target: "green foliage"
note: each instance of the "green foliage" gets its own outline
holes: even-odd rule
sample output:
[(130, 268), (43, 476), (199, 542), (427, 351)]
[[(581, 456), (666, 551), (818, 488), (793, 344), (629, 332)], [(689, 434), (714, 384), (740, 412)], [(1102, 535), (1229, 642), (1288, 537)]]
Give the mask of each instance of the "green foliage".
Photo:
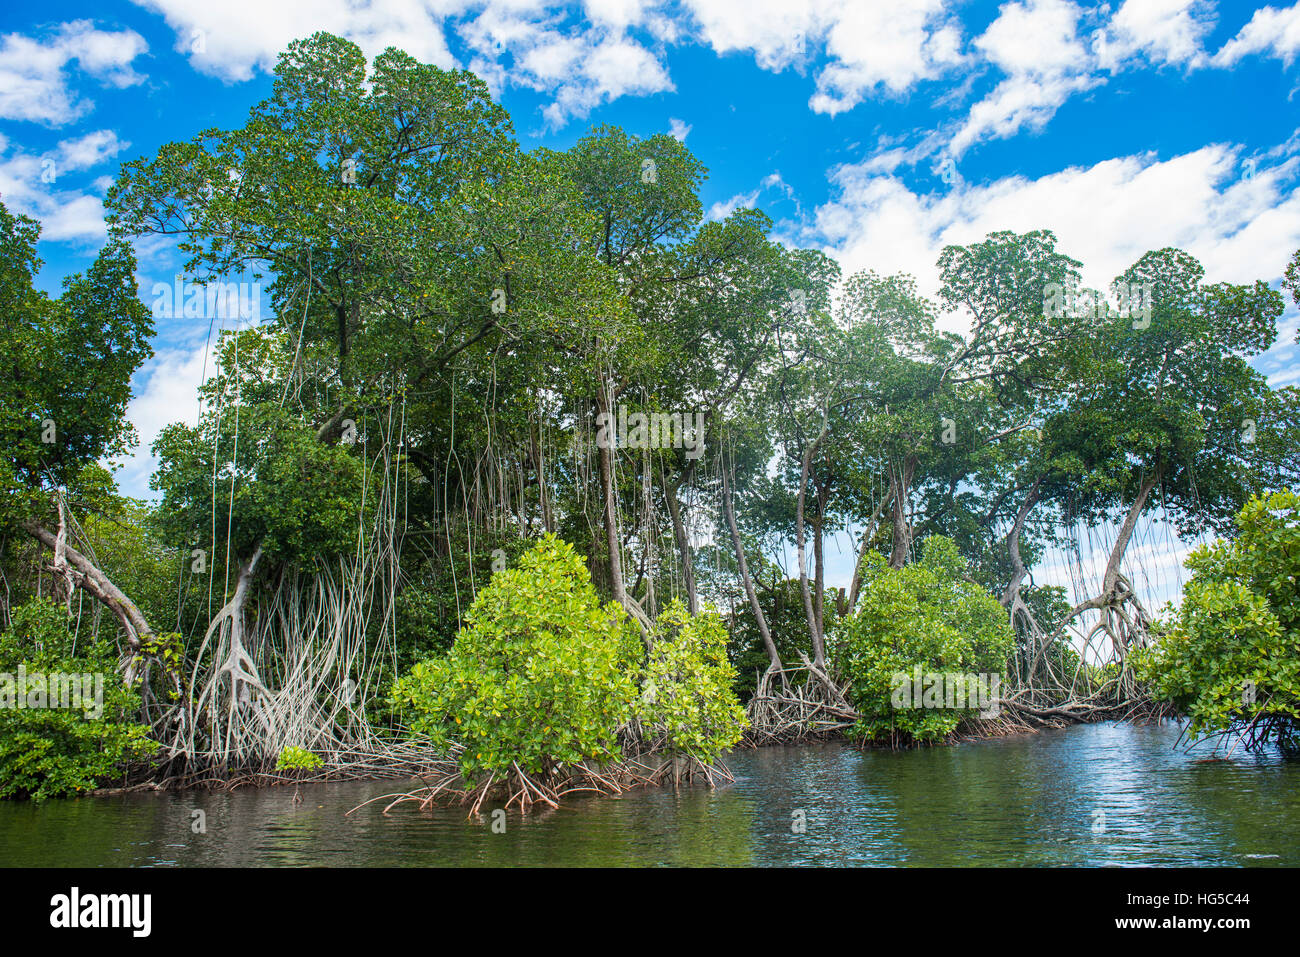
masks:
[[(1289, 291), (1295, 304), (1300, 306), (1300, 250), (1297, 250), (1293, 255), (1285, 270), (1282, 286)], [(1300, 342), (1300, 332), (1297, 332), (1298, 340)]]
[(67, 277), (60, 297), (52, 298), (34, 288), (33, 281), (42, 263), (34, 251), (40, 230), (34, 219), (12, 214), (0, 203), (0, 350), (0, 367), (5, 370), (0, 386), (0, 442), (6, 453), (0, 461), (0, 525), (41, 514), (48, 506), (48, 488), (61, 487), (80, 497), (94, 499), (112, 488), (99, 460), (127, 451), (135, 442), (134, 431), (124, 417), (133, 373), (152, 353), (148, 342), (154, 329), (147, 309), (137, 296), (134, 256), (129, 246), (118, 240), (108, 241), (85, 272)]
[[(354, 547), (362, 501), (362, 464), (345, 446), (321, 443), (311, 426), (269, 402), (243, 406), (238, 416), (216, 412), (206, 415), (198, 429), (176, 423), (163, 428), (153, 447), (161, 463), (150, 484), (164, 493), (158, 519), (161, 531), (174, 545), (202, 545), (213, 559), (230, 534), (232, 552), (243, 557), (260, 543), (269, 558), (288, 562), (331, 557)], [(212, 538), (214, 473), (217, 497), (223, 507), (216, 510), (216, 538)]]
[(391, 701), (413, 730), (428, 735), (438, 746), (463, 745), (459, 763), (467, 780), (507, 772), (515, 762), (525, 773), (545, 775), (559, 767), (589, 759), (608, 762), (622, 757), (616, 734), (631, 716), (634, 688), (629, 665), (641, 642), (621, 606), (600, 602), (583, 561), (567, 543), (548, 535), (522, 556), (517, 567), (498, 572), (476, 597), (448, 655), (419, 663), (395, 684)]
[(727, 656), (727, 634), (719, 615), (711, 610), (692, 617), (679, 600), (675, 599), (659, 615), (652, 630), (652, 645), (639, 674), (641, 691), (636, 707), (637, 717), (648, 736), (661, 739), (667, 747), (708, 764), (740, 740), (748, 721), (732, 687), (737, 676)]
[[(400, 498), (401, 570), (366, 619), (394, 625), (397, 649), (375, 666), (414, 726), (463, 751), (467, 776), (615, 754), (618, 727), (638, 712), (677, 749), (708, 756), (724, 748), (737, 727), (714, 617), (665, 611), (647, 657), (621, 612), (600, 604), (596, 588), (659, 595), (688, 590), (713, 597), (734, 587), (729, 561), (701, 562), (689, 543), (716, 490), (717, 472), (678, 449), (619, 448), (594, 470), (589, 428), (605, 400), (647, 411), (707, 410), (703, 430), (735, 487), (737, 526), (777, 653), (788, 663), (805, 649), (822, 658), (796, 581), (780, 581), (765, 562), (804, 525), (818, 593), (824, 589), (826, 538), (874, 522), (860, 612), (841, 626), (825, 608), (840, 665), (872, 716), (857, 730), (940, 737), (961, 715), (888, 708), (892, 670), (1001, 670), (1009, 634), (989, 596), (1027, 577), (1061, 527), (1105, 521), (1147, 495), (1187, 527), (1227, 525), (1251, 491), (1295, 485), (1300, 392), (1274, 389), (1245, 360), (1272, 344), (1282, 299), (1266, 285), (1205, 285), (1199, 262), (1173, 248), (1147, 253), (1119, 279), (1152, 287), (1152, 317), (1049, 315), (1045, 290), (1077, 281), (1080, 269), (1048, 232), (998, 233), (940, 256), (940, 302), (926, 300), (910, 276), (850, 276), (831, 310), (839, 267), (825, 254), (770, 241), (771, 221), (758, 209), (703, 223), (705, 167), (677, 139), (599, 127), (564, 151), (520, 151), (507, 114), (473, 73), (438, 69), (390, 48), (369, 62), (352, 41), (321, 32), (288, 45), (268, 95), (238, 128), (207, 131), (127, 164), (105, 199), (114, 236), (85, 275), (71, 278), (58, 300), (35, 291), (37, 223), (0, 209), (0, 441), (0, 533), (52, 512), (50, 492), (59, 488), (108, 573), (151, 619), (202, 634), (214, 576), (261, 549), (277, 575), (353, 554), (385, 491), (365, 483), (379, 473)], [(135, 292), (132, 254), (119, 235), (175, 238), (194, 282), (242, 274), (266, 286), (269, 321), (222, 338), (198, 424), (168, 426), (155, 443), (162, 504), (151, 516), (112, 504), (112, 476), (98, 463), (131, 444), (122, 413), (152, 328)], [(550, 539), (491, 579), (491, 548), (516, 553), (495, 515), (517, 516), (520, 539), (554, 528), (589, 558), (596, 585), (571, 547)], [(636, 582), (617, 580), (608, 542), (622, 537), (619, 518), (663, 506), (673, 522), (640, 521), (624, 547), (642, 552)], [(745, 599), (732, 657), (748, 675), (768, 662)], [(1068, 612), (1056, 591), (1023, 587), (1019, 595), (1045, 628)], [(20, 569), (41, 567), (5, 533), (0, 560)], [(141, 652), (165, 674), (179, 651), (170, 638)], [(930, 540), (924, 561), (891, 572), (874, 553), (886, 549), (897, 567), (913, 560), (913, 536)], [(970, 315), (966, 334), (945, 331), (937, 319), (951, 309)], [(60, 439), (47, 444), (36, 426), (53, 417)], [(208, 573), (189, 567), (192, 548), (206, 550)], [(1049, 653), (1067, 666), (1074, 652), (1062, 641)], [(1296, 254), (1285, 285), (1299, 297)], [(1006, 522), (1024, 511), (1013, 539), (1002, 538)]]
[(935, 741), (945, 737), (974, 712), (968, 709), (916, 708), (897, 709), (892, 705), (893, 676), (919, 667), (922, 673), (1003, 674), (1014, 640), (1004, 609), (982, 588), (968, 579), (966, 565), (952, 540), (935, 535), (925, 540), (920, 560), (899, 569), (890, 569), (878, 553), (867, 553), (862, 588), (856, 612), (839, 623), (827, 641), (836, 670), (850, 682), (852, 703), (862, 716), (850, 732), (867, 740), (902, 734), (918, 741)]
[[(65, 610), (47, 600), (34, 600), (14, 610), (11, 627), (0, 636), (0, 757), (0, 798), (27, 797), (37, 800), (91, 790), (133, 763), (147, 758), (158, 746), (146, 736), (148, 728), (131, 720), (140, 705), (138, 693), (124, 687), (115, 669), (115, 655), (103, 644), (79, 647)], [(20, 666), (27, 675), (103, 676), (102, 708), (90, 699), (95, 692), (82, 684), (82, 707), (17, 707), (18, 695), (25, 693), (16, 680)], [(28, 692), (24, 704), (35, 703)], [(39, 701), (51, 704), (43, 693)]]
[(419, 661), (444, 654), (452, 645), (464, 613), (478, 589), (486, 587), (495, 571), (501, 571), (535, 543), (513, 534), (485, 530), (474, 537), (472, 554), (468, 549), (464, 537), (453, 533), (445, 543), (446, 553), (416, 553), (412, 550), (403, 555), (403, 586), (394, 597), (394, 624), (397, 642), (397, 667), (399, 675)]
[(1288, 748), (1300, 747), (1300, 496), (1288, 491), (1252, 498), (1238, 514), (1239, 537), (1199, 548), (1188, 558), (1187, 567), (1193, 571), (1177, 615), (1153, 648), (1135, 654), (1139, 676), (1152, 683), (1154, 693), (1188, 715), (1192, 735), (1252, 731), (1249, 737), (1259, 743), (1271, 738)]
[(280, 771), (298, 771), (311, 772), (319, 770), (323, 765), (323, 759), (315, 753), (295, 745), (290, 745), (283, 748), (277, 759), (275, 770)]

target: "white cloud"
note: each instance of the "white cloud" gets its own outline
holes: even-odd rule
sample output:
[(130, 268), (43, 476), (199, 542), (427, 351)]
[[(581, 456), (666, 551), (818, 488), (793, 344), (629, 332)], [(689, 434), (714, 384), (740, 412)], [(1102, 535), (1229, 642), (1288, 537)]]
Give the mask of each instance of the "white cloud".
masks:
[(677, 118), (670, 118), (669, 135), (678, 140), (684, 143), (693, 126)]
[(762, 179), (762, 189), (774, 189), (781, 193), (782, 197), (791, 201), (795, 204), (795, 217), (802, 217), (803, 210), (795, 189), (785, 181), (779, 171), (775, 171)]
[(1256, 54), (1270, 55), (1281, 59), (1288, 68), (1300, 49), (1300, 2), (1288, 8), (1279, 9), (1268, 5), (1256, 11), (1249, 22), (1214, 56), (1215, 66), (1231, 66), (1247, 55)]
[(706, 215), (706, 220), (723, 220), (737, 210), (741, 208), (752, 209), (756, 203), (760, 190), (756, 188), (753, 192), (737, 194), (726, 200), (712, 204)]
[(84, 193), (59, 193), (52, 195), (49, 205), (44, 204), (36, 214), (42, 225), (41, 239), (51, 241), (96, 241), (106, 234), (102, 198)]
[[(809, 109), (831, 115), (851, 110), (869, 98), (904, 96), (921, 83), (965, 71), (966, 81), (936, 95), (936, 107), (964, 101), (986, 64), (1002, 75), (959, 123), (945, 125), (954, 159), (983, 140), (1041, 130), (1070, 97), (1104, 83), (1106, 74), (1147, 65), (1179, 65), (1191, 70), (1210, 63), (1202, 44), (1214, 22), (1214, 0), (1124, 0), (1112, 14), (1109, 4), (1086, 8), (1070, 0), (1007, 0), (984, 32), (968, 45), (957, 13), (970, 8), (957, 0), (794, 0), (586, 0), (580, 5), (549, 0), (286, 0), (273, 4), (241, 0), (215, 5), (206, 0), (132, 0), (162, 15), (176, 32), (176, 46), (197, 69), (233, 82), (270, 69), (289, 42), (309, 32), (306, 25), (352, 38), (370, 57), (391, 43), (425, 61), (448, 67), (460, 65), (448, 42), (453, 37), (466, 48), (458, 51), (497, 96), (515, 85), (550, 97), (541, 114), (548, 129), (556, 129), (619, 97), (651, 95), (676, 89), (664, 59), (669, 45), (701, 42), (718, 54), (750, 54), (761, 70), (814, 70)], [(1300, 16), (1292, 9), (1264, 8), (1212, 62), (1223, 66), (1248, 53), (1269, 50), (1289, 61), (1300, 44)]]
[(605, 37), (594, 43), (586, 54), (581, 67), (581, 74), (589, 83), (569, 84), (561, 88), (560, 103), (570, 99), (583, 111), (574, 115), (585, 116), (585, 110), (601, 101), (612, 100), (625, 95), (642, 95), (674, 89), (665, 67), (643, 46), (624, 37)]
[(196, 69), (232, 82), (247, 80), (259, 71), (269, 71), (289, 42), (321, 29), (353, 40), (369, 58), (393, 45), (422, 61), (448, 68), (460, 66), (447, 41), (453, 31), (468, 48), (469, 65), (498, 96), (511, 83), (553, 96), (543, 115), (549, 127), (560, 127), (573, 117), (585, 117), (596, 105), (629, 95), (645, 95), (674, 89), (668, 73), (658, 56), (628, 34), (629, 29), (642, 26), (662, 39), (674, 39), (676, 30), (639, 0), (611, 0), (586, 4), (586, 21), (566, 28), (564, 24), (576, 12), (564, 5), (534, 0), (286, 0), (269, 5), (261, 0), (235, 0), (217, 5), (204, 0), (133, 0), (161, 14), (176, 33), (176, 49), (187, 56)]
[(1066, 0), (1018, 0), (1000, 6), (999, 15), (974, 44), (988, 60), (1009, 74), (1052, 75), (1076, 71), (1089, 65), (1088, 55), (1076, 31), (1081, 9)]
[(762, 69), (778, 72), (790, 66), (803, 64), (810, 55), (809, 44), (823, 36), (833, 20), (835, 8), (840, 4), (820, 0), (792, 3), (787, 0), (752, 0), (743, 4), (727, 0), (687, 0), (686, 5), (698, 27), (698, 35), (720, 55), (736, 52), (751, 53)]
[[(574, 118), (585, 118), (593, 108), (624, 96), (641, 96), (675, 89), (661, 58), (626, 32), (629, 27), (640, 24), (646, 13), (640, 4), (620, 4), (593, 18), (595, 23), (564, 27), (565, 13), (551, 13), (543, 6), (493, 3), (457, 27), (457, 34), (475, 54), (471, 65), (487, 67), (492, 86), (499, 90), (512, 83), (553, 97), (542, 113), (547, 126), (555, 130)], [(508, 67), (500, 62), (507, 57), (511, 60)]]
[(752, 0), (743, 4), (728, 0), (686, 0), (699, 37), (718, 54), (750, 53), (761, 68), (777, 72), (791, 67), (801, 70), (822, 50), (829, 61), (818, 73), (810, 108), (830, 115), (853, 108), (866, 97), (882, 92), (900, 95), (922, 80), (936, 78), (960, 62), (961, 31), (957, 21), (946, 19), (947, 0), (916, 0), (900, 4), (865, 3), (860, 0), (806, 0), (800, 4), (782, 0)]
[[(767, 191), (775, 191), (780, 194), (776, 201), (789, 200), (795, 204), (795, 222), (803, 218), (803, 210), (794, 188), (784, 180), (779, 171), (774, 171), (762, 178), (758, 187), (749, 192), (735, 194), (726, 200), (713, 203), (706, 214), (706, 220), (722, 220), (740, 208), (751, 209), (755, 207), (760, 196)], [(784, 234), (793, 226), (793, 221), (786, 221), (780, 225)], [(778, 240), (793, 245), (793, 238), (783, 234)]]
[(878, 4), (848, 3), (829, 30), (825, 51), (834, 61), (817, 77), (817, 91), (809, 103), (813, 110), (833, 115), (854, 107), (880, 89), (899, 95), (921, 81), (936, 78), (961, 62), (961, 29), (956, 21), (943, 21), (944, 0), (920, 0), (904, 4)]
[(450, 68), (458, 65), (448, 48), (442, 26), (443, 16), (461, 12), (466, 5), (460, 0), (277, 0), (269, 3), (262, 0), (133, 0), (138, 5), (160, 14), (176, 34), (175, 50), (187, 56), (195, 69), (230, 82), (249, 80), (256, 71), (269, 71), (289, 42), (322, 30), (352, 39), (370, 58), (392, 45), (423, 61)]
[(643, 0), (585, 0), (583, 5), (588, 19), (595, 24), (619, 31), (642, 24), (646, 18), (650, 4)]
[(91, 168), (114, 157), (131, 144), (120, 139), (114, 130), (97, 130), (75, 139), (64, 141), (58, 144), (59, 165), (62, 170), (83, 170)]
[(1001, 81), (990, 94), (972, 106), (965, 122), (951, 140), (947, 151), (955, 158), (960, 157), (970, 147), (983, 139), (1012, 137), (1023, 129), (1037, 132), (1044, 128), (1062, 104), (1072, 95), (1097, 85), (1101, 81), (1085, 75), (1055, 75), (1043, 77), (1025, 74), (1020, 74)]
[(193, 425), (201, 408), (196, 391), (203, 378), (206, 358), (206, 374), (211, 375), (214, 371), (210, 355), (206, 355), (206, 345), (201, 344), (196, 347), (160, 350), (137, 371), (133, 398), (128, 405), (126, 416), (135, 428), (140, 441), (133, 454), (121, 459), (122, 469), (118, 474), (118, 484), (123, 494), (139, 498), (150, 498), (155, 495), (149, 489), (149, 480), (159, 462), (149, 448), (164, 426), (179, 421)]
[(1213, 0), (1126, 0), (1108, 20), (1088, 33), (1087, 26), (1110, 12), (1106, 6), (1089, 12), (1069, 0), (1012, 0), (1000, 6), (998, 18), (972, 44), (985, 60), (1006, 75), (989, 94), (974, 104), (946, 150), (954, 158), (985, 139), (1008, 138), (1024, 130), (1040, 132), (1070, 97), (1104, 84), (1106, 74), (1144, 65), (1177, 65), (1193, 70), (1209, 63), (1203, 43), (1214, 22)]
[(922, 291), (933, 296), (940, 284), (935, 263), (943, 245), (971, 243), (1000, 228), (1022, 232), (1045, 227), (1056, 233), (1060, 250), (1084, 262), (1084, 281), (1102, 287), (1148, 250), (1177, 245), (1200, 258), (1210, 281), (1278, 280), (1291, 250), (1300, 247), (1300, 157), (1257, 169), (1251, 178), (1242, 178), (1239, 150), (1225, 145), (1211, 145), (1161, 162), (1151, 155), (1122, 156), (1087, 167), (1073, 167), (1033, 180), (1014, 175), (985, 185), (956, 184), (948, 193), (915, 193), (893, 175), (875, 173), (869, 164), (840, 167), (833, 176), (837, 197), (817, 208), (808, 240), (819, 240), (841, 263), (846, 275), (868, 267), (882, 273), (914, 272)]
[(52, 35), (41, 40), (13, 32), (0, 39), (0, 118), (31, 121), (53, 126), (66, 124), (90, 111), (94, 103), (79, 96), (70, 86), (69, 64), (75, 60), (80, 70), (106, 84), (121, 88), (141, 82), (145, 78), (132, 69), (132, 62), (147, 51), (147, 44), (140, 35), (131, 30), (111, 32), (99, 30), (87, 19), (62, 24)]
[[(8, 140), (0, 135), (0, 197), (10, 209), (37, 218), (42, 224), (42, 239), (54, 241), (95, 241), (105, 236), (105, 226), (101, 196), (75, 189), (60, 189), (59, 182), (66, 173), (89, 169), (110, 159), (129, 145), (110, 130), (99, 130), (59, 143), (54, 150), (40, 155), (28, 153), (19, 148), (11, 149)], [(105, 191), (110, 180), (98, 176), (93, 184), (100, 195)]]
[(1066, 0), (1016, 0), (1000, 7), (999, 15), (973, 45), (991, 63), (1008, 75), (986, 96), (974, 105), (947, 149), (955, 158), (984, 138), (1008, 138), (1023, 129), (1041, 130), (1067, 98), (1100, 82), (1089, 75), (1093, 60), (1078, 33), (1079, 8)]
[(1094, 38), (1094, 47), (1100, 67), (1113, 71), (1129, 58), (1141, 54), (1157, 64), (1183, 65), (1193, 69), (1206, 63), (1204, 40), (1214, 24), (1214, 4), (1209, 0), (1126, 0), (1106, 27), (1099, 31)]

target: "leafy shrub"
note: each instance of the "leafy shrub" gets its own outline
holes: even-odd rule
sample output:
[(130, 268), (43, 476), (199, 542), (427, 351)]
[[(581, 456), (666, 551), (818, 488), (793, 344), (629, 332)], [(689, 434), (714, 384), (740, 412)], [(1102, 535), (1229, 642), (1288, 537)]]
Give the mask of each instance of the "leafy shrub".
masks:
[(1193, 573), (1177, 613), (1153, 648), (1134, 652), (1134, 665), (1139, 677), (1150, 682), (1155, 696), (1172, 703), (1189, 718), (1192, 736), (1250, 730), (1257, 744), (1271, 738), (1287, 748), (1300, 747), (1300, 497), (1290, 491), (1252, 498), (1238, 514), (1239, 537), (1195, 549), (1185, 564)]
[(711, 610), (692, 617), (679, 600), (674, 600), (661, 612), (652, 630), (653, 644), (639, 673), (641, 692), (635, 709), (645, 732), (661, 739), (666, 747), (711, 764), (719, 754), (739, 741), (748, 722), (734, 690), (736, 672), (727, 657), (727, 633), (719, 615)]
[(315, 753), (294, 745), (285, 746), (278, 757), (275, 770), (280, 771), (285, 770), (310, 772), (318, 770), (323, 766), (323, 759)]
[[(140, 708), (139, 694), (123, 686), (116, 672), (116, 655), (106, 644), (78, 646), (65, 610), (48, 600), (37, 599), (14, 610), (11, 627), (0, 638), (0, 740), (0, 798), (28, 796), (35, 800), (93, 789), (130, 764), (151, 755), (158, 745), (147, 737), (147, 728), (131, 719)], [(98, 705), (87, 700), (82, 707), (17, 707), (19, 696), (25, 693), (16, 680), (20, 667), (28, 675), (103, 675), (102, 712)]]
[(867, 739), (904, 735), (918, 741), (942, 740), (975, 710), (955, 708), (894, 708), (892, 697), (896, 674), (930, 673), (1003, 674), (1015, 639), (1003, 607), (981, 587), (968, 579), (966, 564), (953, 541), (937, 535), (925, 540), (921, 559), (901, 569), (891, 569), (877, 552), (865, 556), (862, 588), (856, 613), (837, 623), (827, 641), (836, 670), (851, 683), (850, 698), (861, 717), (849, 733)]
[(502, 570), (477, 594), (451, 650), (445, 656), (418, 663), (394, 685), (391, 702), (413, 730), (428, 735), (436, 745), (447, 747), (454, 741), (464, 745), (459, 764), (467, 780), (509, 771), (513, 762), (528, 774), (547, 775), (562, 766), (588, 760), (619, 760), (618, 729), (630, 719), (634, 692), (631, 663), (642, 642), (620, 605), (600, 603), (585, 564), (569, 544), (548, 535), (522, 556), (516, 568)]

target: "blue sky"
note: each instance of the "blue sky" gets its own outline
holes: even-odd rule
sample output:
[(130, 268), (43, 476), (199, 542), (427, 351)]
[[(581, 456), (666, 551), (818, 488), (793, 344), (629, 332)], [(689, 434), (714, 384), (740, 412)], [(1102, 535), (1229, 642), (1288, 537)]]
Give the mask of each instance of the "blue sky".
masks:
[[(826, 249), (851, 271), (912, 272), (927, 292), (936, 287), (935, 259), (942, 245), (975, 241), (993, 229), (1051, 228), (1095, 285), (1105, 283), (1148, 249), (1175, 244), (1200, 257), (1210, 280), (1277, 282), (1300, 234), (1300, 7), (1221, 0), (1146, 0), (1093, 4), (1054, 0), (802, 0), (615, 0), (567, 5), (515, 0), (150, 0), (80, 3), (7, 4), (0, 16), (0, 200), (44, 223), (42, 286), (54, 292), (64, 276), (85, 266), (103, 240), (101, 197), (119, 164), (210, 127), (234, 127), (270, 89), (268, 70), (287, 41), (323, 28), (353, 38), (370, 56), (393, 44), (431, 63), (475, 69), (510, 111), (522, 145), (565, 148), (595, 123), (615, 123), (639, 134), (673, 131), (711, 168), (703, 200), (713, 216), (743, 204), (766, 209), (784, 241)], [(155, 358), (139, 374), (130, 414), (142, 437), (141, 451), (119, 474), (124, 492), (145, 497), (152, 466), (147, 444), (172, 419), (193, 420), (208, 327), (171, 319), (159, 325)], [(1290, 308), (1278, 345), (1256, 363), (1278, 385), (1296, 382), (1295, 309)], [(170, 281), (177, 264), (167, 249), (147, 243), (140, 248), (141, 286)]]

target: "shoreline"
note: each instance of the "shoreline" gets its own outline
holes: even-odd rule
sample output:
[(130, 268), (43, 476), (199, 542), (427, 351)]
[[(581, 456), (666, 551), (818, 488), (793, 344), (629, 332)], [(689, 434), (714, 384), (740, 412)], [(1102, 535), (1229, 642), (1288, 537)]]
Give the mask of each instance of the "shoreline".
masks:
[[(748, 735), (729, 751), (748, 751), (766, 748), (837, 744), (863, 751), (905, 751), (931, 747), (947, 747), (1005, 738), (1025, 737), (1049, 730), (1061, 730), (1075, 726), (1118, 721), (1135, 724), (1176, 720), (1175, 716), (1162, 714), (1116, 716), (1101, 714), (1085, 719), (1031, 724), (1004, 716), (994, 719), (971, 719), (943, 740), (895, 747), (884, 741), (856, 741), (846, 735), (843, 729), (807, 733), (782, 739), (751, 740)], [(449, 776), (458, 776), (454, 762), (443, 756), (430, 756), (431, 768), (423, 773), (394, 768), (391, 772), (349, 773), (346, 768), (331, 769), (306, 778), (296, 779), (282, 772), (242, 772), (225, 779), (206, 777), (187, 783), (174, 783), (172, 779), (142, 781), (128, 785), (88, 790), (74, 797), (109, 797), (140, 793), (159, 793), (178, 794), (197, 790), (232, 791), (243, 788), (256, 789), (349, 782), (394, 781), (422, 782), (428, 788), (428, 778), (438, 775), (444, 782)], [(662, 752), (649, 752), (621, 763), (629, 764)], [(642, 787), (664, 787), (663, 781), (633, 786)], [(714, 768), (726, 772), (726, 763), (723, 757)]]

